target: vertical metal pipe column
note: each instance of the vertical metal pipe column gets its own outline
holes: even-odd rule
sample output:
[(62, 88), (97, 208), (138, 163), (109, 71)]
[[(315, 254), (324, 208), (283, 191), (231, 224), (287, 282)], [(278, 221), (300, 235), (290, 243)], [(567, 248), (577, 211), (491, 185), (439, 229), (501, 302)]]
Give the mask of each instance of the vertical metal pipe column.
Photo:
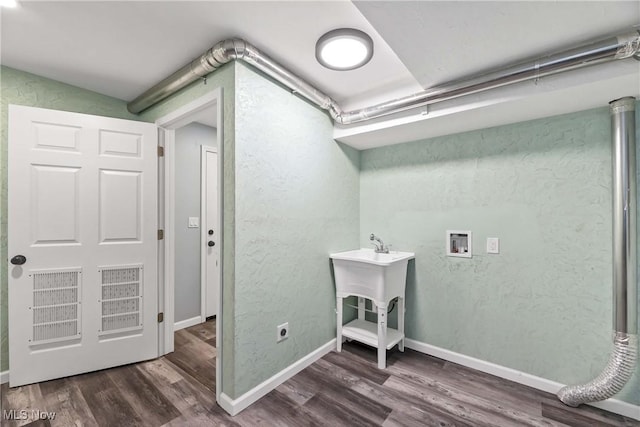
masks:
[(633, 374), (637, 358), (637, 293), (636, 270), (636, 151), (635, 128), (635, 97), (626, 97), (610, 102), (610, 109), (612, 125), (613, 189), (613, 311), (614, 349), (607, 365), (601, 374), (589, 383), (564, 387), (558, 393), (559, 400), (570, 406), (577, 406), (583, 403), (604, 400), (620, 392)]
[(637, 318), (636, 247), (636, 152), (635, 129), (635, 97), (626, 97), (610, 102), (612, 127), (613, 173), (613, 257), (614, 261), (613, 270), (613, 313), (614, 331), (637, 335)]

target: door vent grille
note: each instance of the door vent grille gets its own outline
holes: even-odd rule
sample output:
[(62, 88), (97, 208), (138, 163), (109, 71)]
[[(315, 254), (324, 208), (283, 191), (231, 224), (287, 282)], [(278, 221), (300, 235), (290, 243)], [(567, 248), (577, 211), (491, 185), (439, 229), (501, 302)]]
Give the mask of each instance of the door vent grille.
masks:
[(143, 270), (141, 265), (134, 266), (113, 266), (100, 268), (101, 286), (101, 334), (123, 332), (142, 329), (142, 298)]
[(127, 313), (135, 312), (139, 312), (139, 298), (130, 299), (111, 301), (106, 301), (102, 303), (102, 311), (103, 315), (111, 315)]
[(74, 320), (78, 318), (78, 304), (67, 304), (63, 305), (48, 307), (34, 308), (34, 324), (47, 323)]
[(32, 335), (30, 341), (31, 345), (62, 341), (80, 338), (80, 315), (81, 269), (77, 269), (51, 270), (46, 270), (31, 271), (29, 275), (33, 281), (33, 304), (30, 308), (32, 312)]
[(78, 321), (70, 321), (68, 322), (52, 323), (34, 326), (33, 337), (32, 344), (43, 344), (47, 342), (63, 341), (72, 338), (76, 338), (78, 334)]
[(62, 288), (77, 288), (79, 280), (79, 270), (65, 271), (51, 270), (53, 271), (39, 271), (33, 273), (34, 290)]
[(78, 289), (70, 288), (69, 289), (41, 290), (34, 292), (34, 307), (47, 306), (54, 306), (72, 303), (77, 303), (78, 299)]

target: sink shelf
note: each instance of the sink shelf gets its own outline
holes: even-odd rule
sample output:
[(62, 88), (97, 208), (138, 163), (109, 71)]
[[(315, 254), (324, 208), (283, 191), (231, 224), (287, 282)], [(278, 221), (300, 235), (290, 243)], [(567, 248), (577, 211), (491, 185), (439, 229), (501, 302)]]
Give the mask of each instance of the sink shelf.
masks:
[[(342, 336), (378, 348), (378, 324), (376, 323), (360, 319), (356, 319), (342, 326)], [(395, 329), (387, 327), (386, 345), (385, 346), (387, 351), (404, 339), (404, 334)]]

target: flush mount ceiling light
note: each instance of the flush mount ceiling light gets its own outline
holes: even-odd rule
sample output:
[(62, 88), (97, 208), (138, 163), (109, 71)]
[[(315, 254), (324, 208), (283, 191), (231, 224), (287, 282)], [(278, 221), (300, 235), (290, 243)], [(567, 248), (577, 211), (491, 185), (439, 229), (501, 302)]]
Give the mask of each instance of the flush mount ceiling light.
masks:
[(344, 71), (358, 68), (369, 62), (373, 55), (373, 41), (367, 34), (359, 30), (346, 28), (333, 30), (328, 32), (321, 37), (316, 44), (316, 57), (319, 63), (330, 69)]
[(0, 0), (0, 5), (1, 7), (14, 8), (17, 6), (17, 1), (15, 0)]

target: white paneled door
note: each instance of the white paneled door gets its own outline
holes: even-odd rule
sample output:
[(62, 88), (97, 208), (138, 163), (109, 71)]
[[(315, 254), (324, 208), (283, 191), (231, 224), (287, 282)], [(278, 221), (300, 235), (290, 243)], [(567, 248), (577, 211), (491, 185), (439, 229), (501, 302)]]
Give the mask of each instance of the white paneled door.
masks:
[(214, 149), (203, 146), (202, 151), (203, 159), (202, 172), (204, 176), (203, 184), (204, 186), (204, 197), (206, 232), (206, 256), (204, 257), (205, 267), (205, 317), (209, 317), (217, 315), (218, 306), (219, 284), (219, 263), (220, 243), (218, 227), (218, 164), (217, 153)]
[(157, 129), (153, 124), (36, 108), (10, 105), (9, 109), (8, 234), (9, 256), (9, 327), (10, 383), (12, 387), (150, 359), (158, 356), (157, 290)]

